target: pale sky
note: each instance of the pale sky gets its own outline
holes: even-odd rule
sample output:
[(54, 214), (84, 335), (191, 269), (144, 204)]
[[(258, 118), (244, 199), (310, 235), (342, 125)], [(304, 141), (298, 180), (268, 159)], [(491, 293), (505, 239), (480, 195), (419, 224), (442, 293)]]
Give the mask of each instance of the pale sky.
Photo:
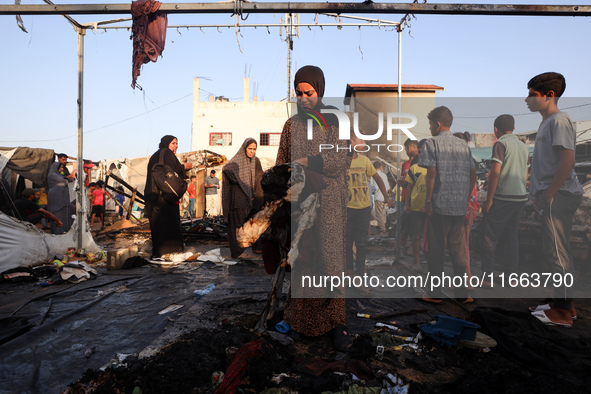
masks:
[[(277, 28), (265, 29), (242, 28), (238, 37), (234, 29), (192, 29), (168, 30), (165, 51), (157, 62), (144, 65), (138, 81), (144, 91), (130, 88), (132, 44), (128, 30), (88, 31), (85, 40), (84, 109), (84, 158), (96, 160), (152, 155), (162, 135), (173, 134), (179, 138), (179, 153), (191, 149), (192, 97), (193, 78), (202, 77), (200, 99), (205, 101), (209, 94), (242, 101), (244, 76), (250, 76), (250, 95), (256, 89), (259, 100), (277, 101), (286, 97), (286, 45)], [(584, 17), (454, 16), (417, 15), (410, 30), (403, 33), (402, 54), (402, 84), (432, 84), (445, 87), (437, 96), (441, 98), (468, 97), (526, 97), (526, 82), (534, 75), (547, 71), (562, 72), (568, 81), (565, 97), (579, 97), (573, 120), (590, 120), (591, 113), (588, 72), (591, 56), (585, 44), (591, 36), (591, 19)], [(0, 146), (19, 146), (42, 147), (76, 156), (78, 75), (77, 66), (77, 34), (62, 16), (22, 16), (28, 34), (18, 29), (14, 16), (0, 16), (0, 34), (2, 41), (0, 96)], [(391, 29), (343, 27), (301, 29), (294, 41), (292, 72), (307, 64), (317, 65), (324, 70), (326, 78), (326, 97), (342, 97), (347, 83), (397, 83), (397, 33)], [(230, 15), (169, 15), (169, 24), (235, 23)], [(527, 115), (527, 107), (517, 108), (518, 132), (539, 124), (539, 114)], [(278, 23), (283, 14), (251, 14), (244, 23)], [(116, 15), (76, 15), (75, 19), (83, 23), (113, 19)], [(398, 22), (403, 15), (361, 15)], [(469, 122), (456, 117), (457, 131), (464, 131)], [(299, 22), (311, 22), (315, 16), (301, 14)], [(485, 108), (478, 116), (493, 117), (499, 113), (488, 113)], [(23, 0), (21, 4), (42, 4), (39, 0)], [(555, 4), (551, 1), (536, 0), (532, 4)], [(485, 132), (486, 127), (477, 126), (472, 132)], [(12, 0), (0, 0), (0, 4), (15, 4)], [(81, 1), (68, 0), (61, 3), (88, 3)], [(97, 3), (127, 3), (111, 0)], [(511, 2), (487, 1), (506, 5)], [(573, 0), (569, 4), (587, 4)]]

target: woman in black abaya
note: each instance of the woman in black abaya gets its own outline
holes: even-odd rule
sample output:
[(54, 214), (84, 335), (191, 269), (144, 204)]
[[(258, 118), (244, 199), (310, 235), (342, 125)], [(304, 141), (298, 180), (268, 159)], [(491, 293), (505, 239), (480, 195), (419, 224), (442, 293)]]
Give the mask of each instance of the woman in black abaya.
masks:
[(152, 181), (152, 167), (159, 162), (160, 152), (164, 149), (163, 163), (171, 167), (181, 178), (186, 179), (185, 170), (192, 168), (192, 163), (186, 163), (182, 164), (175, 155), (178, 147), (178, 142), (177, 138), (171, 135), (165, 135), (161, 140), (158, 150), (151, 157), (148, 164), (146, 184), (144, 193), (145, 201), (145, 215), (149, 218), (152, 242), (152, 257), (157, 258), (165, 254), (172, 253), (179, 253), (184, 251), (183, 237), (178, 203), (171, 204), (165, 201)]

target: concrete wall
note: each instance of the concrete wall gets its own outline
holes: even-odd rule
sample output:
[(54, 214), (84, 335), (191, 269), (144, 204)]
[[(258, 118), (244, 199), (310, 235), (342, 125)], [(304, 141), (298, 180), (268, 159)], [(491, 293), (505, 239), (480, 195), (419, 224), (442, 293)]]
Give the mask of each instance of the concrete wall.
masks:
[[(281, 133), (285, 122), (290, 116), (290, 104), (283, 102), (275, 102), (257, 101), (255, 96), (251, 102), (249, 95), (249, 80), (245, 77), (244, 84), (244, 101), (229, 101), (211, 96), (209, 100), (204, 102), (199, 101), (199, 80), (197, 77), (194, 82), (193, 117), (192, 142), (192, 150), (210, 150), (223, 155), (230, 159), (234, 156), (246, 138), (253, 137), (258, 143), (257, 157), (275, 160), (277, 154), (278, 146), (260, 146), (260, 133)], [(230, 146), (225, 140), (223, 145), (210, 145), (210, 133), (231, 133), (232, 141)]]

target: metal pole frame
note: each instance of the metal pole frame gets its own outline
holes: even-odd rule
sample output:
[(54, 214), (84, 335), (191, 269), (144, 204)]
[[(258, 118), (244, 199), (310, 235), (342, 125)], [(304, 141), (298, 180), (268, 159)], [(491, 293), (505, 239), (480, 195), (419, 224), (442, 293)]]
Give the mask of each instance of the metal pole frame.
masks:
[[(398, 36), (398, 70), (397, 93), (397, 110), (399, 114), (402, 113), (402, 46), (402, 25), (397, 26)], [(401, 261), (401, 224), (402, 210), (400, 198), (401, 196), (401, 188), (397, 183), (396, 204), (396, 213), (397, 217), (396, 226), (396, 261)], [(401, 167), (401, 151), (397, 155), (398, 176), (401, 177), (402, 170)], [(402, 147), (401, 140), (401, 131), (398, 127), (397, 136), (398, 145)], [(399, 118), (397, 123), (401, 124), (401, 119)]]
[[(409, 4), (364, 2), (360, 3), (269, 3), (247, 2), (238, 0), (240, 4), (240, 13), (275, 13), (282, 12), (290, 14), (299, 13), (340, 13), (348, 11), (364, 14), (432, 14), (455, 15), (527, 15), (556, 16), (591, 16), (591, 6), (567, 5), (540, 5), (442, 4), (413, 3)], [(131, 14), (131, 4), (72, 4), (60, 5), (54, 4), (49, 0), (44, 0), (51, 4), (39, 5), (0, 5), (0, 15), (63, 15), (76, 29), (78, 36), (78, 131), (78, 174), (77, 203), (78, 249), (82, 248), (82, 230), (86, 221), (84, 207), (83, 134), (83, 86), (84, 64), (84, 36), (87, 29), (67, 14)], [(236, 13), (236, 2), (204, 3), (161, 4), (160, 11), (168, 13)], [(398, 24), (398, 111), (401, 112), (401, 61), (402, 27)], [(400, 234), (401, 222), (397, 220), (397, 246), (396, 258), (400, 259)], [(398, 185), (396, 205), (398, 220), (400, 215), (400, 188)], [(397, 167), (400, 168), (400, 155), (397, 155)], [(401, 131), (398, 129), (398, 143), (401, 139)]]
[(83, 249), (83, 234), (84, 228), (87, 222), (85, 207), (86, 203), (85, 194), (85, 179), (83, 156), (83, 111), (84, 107), (83, 103), (84, 73), (84, 37), (86, 32), (86, 28), (75, 27), (78, 37), (78, 98), (77, 102), (78, 112), (77, 143), (77, 173), (78, 171), (76, 192), (77, 196), (76, 211), (77, 222), (77, 250)]

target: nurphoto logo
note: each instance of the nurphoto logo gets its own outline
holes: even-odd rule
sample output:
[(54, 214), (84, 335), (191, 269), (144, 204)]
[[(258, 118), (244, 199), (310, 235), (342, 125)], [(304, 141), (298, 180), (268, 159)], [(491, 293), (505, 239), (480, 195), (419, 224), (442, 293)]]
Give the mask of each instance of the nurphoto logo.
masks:
[(308, 139), (312, 139), (311, 129), (313, 128), (312, 123), (313, 118), (320, 127), (322, 131), (329, 128), (328, 127), (325, 120), (322, 116), (321, 114), (314, 110), (310, 110), (312, 111), (304, 113), (312, 118), (308, 119)]
[[(345, 112), (335, 109), (329, 109), (323, 108), (319, 113), (315, 111), (305, 113), (311, 117), (307, 122), (307, 136), (308, 140), (313, 139), (313, 133), (314, 121), (323, 130), (328, 127), (326, 122), (321, 114), (332, 114), (337, 117), (339, 130), (339, 139), (345, 141), (350, 139), (350, 130), (351, 130), (349, 117)], [(400, 130), (409, 138), (413, 140), (418, 140), (409, 129), (417, 125), (417, 119), (415, 115), (408, 113), (402, 113), (388, 112), (386, 115), (386, 138), (389, 142), (393, 140), (393, 130)], [(338, 145), (336, 147), (332, 144), (319, 144), (319, 151), (335, 149), (338, 151), (344, 149), (348, 150), (353, 149), (358, 152), (367, 152), (374, 147), (379, 152), (382, 147), (386, 149), (390, 152), (401, 152), (405, 148), (400, 144), (368, 144), (342, 147)], [(353, 129), (355, 136), (364, 141), (373, 141), (379, 139), (384, 134), (384, 112), (378, 112), (378, 130), (373, 134), (363, 134), (359, 129), (359, 113), (353, 112)], [(403, 120), (411, 120), (406, 122)]]

